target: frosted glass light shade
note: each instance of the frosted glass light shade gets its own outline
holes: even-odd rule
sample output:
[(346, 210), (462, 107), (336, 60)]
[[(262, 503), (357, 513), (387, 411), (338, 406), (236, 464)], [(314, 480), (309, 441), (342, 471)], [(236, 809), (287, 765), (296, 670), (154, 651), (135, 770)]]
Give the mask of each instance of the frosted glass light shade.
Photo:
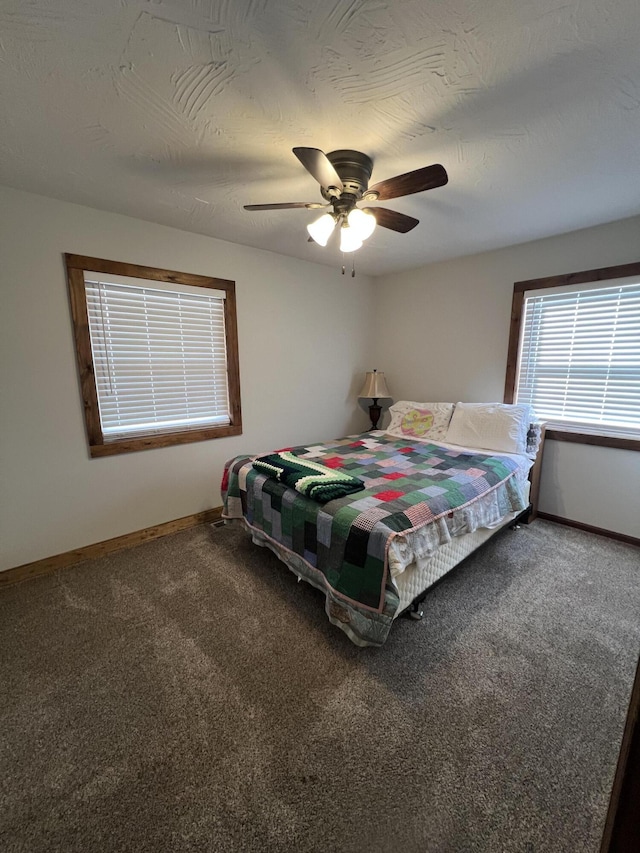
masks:
[(377, 223), (373, 214), (364, 211), (358, 208), (354, 208), (348, 215), (348, 221), (350, 229), (354, 230), (358, 237), (363, 241), (369, 238), (375, 229)]
[(315, 242), (321, 246), (326, 246), (329, 238), (334, 230), (335, 224), (335, 220), (331, 214), (325, 213), (318, 219), (307, 225), (307, 231)]
[(345, 253), (354, 251), (358, 249), (362, 246), (362, 240), (353, 228), (346, 226), (342, 226), (340, 230), (340, 250)]

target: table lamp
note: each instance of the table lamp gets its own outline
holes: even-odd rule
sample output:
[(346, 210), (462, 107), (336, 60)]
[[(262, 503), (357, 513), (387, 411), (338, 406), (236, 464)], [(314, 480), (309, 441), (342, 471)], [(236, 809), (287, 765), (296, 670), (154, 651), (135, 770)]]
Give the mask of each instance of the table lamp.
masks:
[(359, 395), (359, 399), (365, 399), (369, 398), (373, 401), (369, 408), (369, 414), (371, 421), (371, 425), (370, 430), (376, 430), (380, 418), (382, 409), (378, 404), (378, 398), (390, 398), (390, 395), (385, 381), (384, 374), (375, 370), (367, 372), (364, 385)]

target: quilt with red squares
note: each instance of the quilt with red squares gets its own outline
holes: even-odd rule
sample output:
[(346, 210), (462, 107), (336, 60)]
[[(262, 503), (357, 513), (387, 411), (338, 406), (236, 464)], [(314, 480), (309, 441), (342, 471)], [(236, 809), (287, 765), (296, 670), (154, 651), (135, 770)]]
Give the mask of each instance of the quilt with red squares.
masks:
[(327, 611), (332, 622), (340, 623), (350, 636), (355, 631), (364, 642), (379, 645), (385, 639), (398, 606), (398, 596), (388, 571), (387, 550), (391, 538), (402, 536), (469, 505), (505, 483), (509, 504), (504, 513), (527, 508), (515, 476), (519, 463), (511, 457), (443, 448), (433, 444), (371, 436), (366, 433), (320, 444), (281, 449), (303, 460), (310, 460), (362, 480), (365, 490), (321, 505), (253, 467), (254, 456), (235, 457), (226, 464), (222, 482), (223, 518), (241, 518), (280, 554), (294, 555), (294, 571), (327, 593)]

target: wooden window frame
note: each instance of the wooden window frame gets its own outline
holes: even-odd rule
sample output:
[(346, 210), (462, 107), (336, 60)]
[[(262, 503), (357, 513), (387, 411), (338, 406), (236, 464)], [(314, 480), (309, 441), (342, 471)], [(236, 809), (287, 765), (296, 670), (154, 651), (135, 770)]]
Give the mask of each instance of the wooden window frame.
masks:
[[(235, 282), (222, 279), (65, 253), (68, 286), (82, 403), (90, 454), (92, 458), (238, 435), (242, 432)], [(101, 426), (90, 336), (84, 276), (85, 271), (125, 276), (225, 291), (224, 312), (230, 416), (231, 424), (105, 441)]]
[[(610, 280), (632, 276), (640, 276), (640, 261), (626, 264), (518, 282), (514, 283), (504, 396), (504, 403), (514, 403), (517, 377), (517, 369), (525, 293), (528, 291)], [(640, 451), (640, 439), (632, 438), (609, 436), (580, 432), (574, 428), (560, 428), (546, 429), (546, 439)]]

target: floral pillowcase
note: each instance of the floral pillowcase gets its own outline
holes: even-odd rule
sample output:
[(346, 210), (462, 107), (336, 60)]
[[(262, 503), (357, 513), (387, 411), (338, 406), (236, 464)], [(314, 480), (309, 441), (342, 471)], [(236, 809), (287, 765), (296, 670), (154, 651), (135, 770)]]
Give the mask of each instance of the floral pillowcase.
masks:
[(390, 408), (391, 421), (386, 432), (394, 437), (438, 441), (444, 441), (455, 405), (451, 403), (423, 403), (408, 401), (400, 401)]

